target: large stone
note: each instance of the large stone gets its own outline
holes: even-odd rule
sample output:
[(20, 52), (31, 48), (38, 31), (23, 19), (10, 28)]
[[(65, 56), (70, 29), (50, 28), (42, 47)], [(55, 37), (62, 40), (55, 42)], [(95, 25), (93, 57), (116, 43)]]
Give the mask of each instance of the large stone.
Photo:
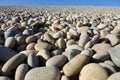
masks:
[(117, 72), (115, 73), (110, 76), (109, 76), (107, 80), (120, 80), (120, 72)]
[(26, 64), (20, 64), (17, 68), (15, 74), (15, 80), (24, 80), (25, 76), (29, 69), (29, 66)]
[(1, 45), (0, 46), (0, 61), (5, 62), (7, 61), (16, 54), (16, 52), (9, 48), (5, 47)]
[(48, 66), (50, 67), (40, 67), (31, 69), (26, 75), (25, 78), (25, 80), (60, 80), (60, 72), (57, 68), (53, 66)]
[(28, 36), (25, 41), (26, 41), (27, 44), (32, 43), (37, 41), (37, 37), (33, 35), (29, 36)]
[(11, 75), (17, 67), (17, 66), (25, 61), (26, 57), (24, 54), (17, 54), (11, 58), (4, 64), (2, 68), (2, 72), (7, 75)]
[(110, 56), (112, 60), (115, 64), (116, 66), (120, 67), (120, 47), (114, 47), (109, 49)]
[(84, 66), (89, 62), (89, 57), (85, 55), (81, 54), (80, 54), (76, 56), (67, 63), (64, 65), (63, 70), (63, 71), (65, 75), (70, 77), (73, 76), (74, 76), (79, 73)]
[(79, 80), (106, 80), (108, 78), (108, 74), (105, 69), (104, 71), (104, 68), (103, 68), (99, 65), (95, 63), (91, 63), (83, 67), (81, 71), (79, 76)]
[(60, 67), (64, 65), (67, 61), (67, 57), (63, 55), (58, 55), (54, 56), (51, 58), (47, 60), (46, 65), (47, 66), (53, 66)]

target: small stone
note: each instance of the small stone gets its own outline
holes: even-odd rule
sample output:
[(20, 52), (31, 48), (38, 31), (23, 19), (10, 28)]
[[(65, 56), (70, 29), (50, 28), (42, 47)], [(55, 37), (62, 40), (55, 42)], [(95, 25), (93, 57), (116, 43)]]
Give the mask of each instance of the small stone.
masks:
[(35, 50), (38, 51), (42, 50), (40, 49), (45, 49), (50, 50), (51, 49), (51, 45), (47, 44), (49, 43), (43, 42), (38, 42), (35, 46)]
[(25, 44), (25, 42), (26, 36), (18, 36), (16, 39), (16, 41), (18, 45)]
[(67, 57), (63, 55), (57, 55), (47, 60), (46, 65), (47, 66), (53, 66), (60, 67), (64, 65), (67, 61)]
[(18, 53), (25, 54), (27, 57), (30, 53), (34, 53), (37, 54), (38, 52), (39, 51), (31, 50), (25, 50)]
[(26, 38), (26, 42), (27, 44), (32, 43), (37, 41), (37, 37), (33, 35), (30, 36)]
[(31, 69), (26, 75), (24, 80), (60, 80), (60, 72), (56, 67), (50, 66), (48, 67), (40, 67)]
[(119, 56), (120, 52), (120, 47), (113, 47), (108, 50), (110, 51), (108, 51), (112, 60), (118, 68), (119, 66), (120, 68), (120, 54)]
[(92, 56), (93, 60), (98, 61), (104, 61), (109, 59), (110, 57), (108, 53), (106, 52), (101, 52), (97, 53)]
[(94, 49), (96, 53), (103, 52), (108, 52), (108, 49), (111, 48), (111, 45), (106, 43), (98, 43), (100, 44), (96, 44), (92, 47), (93, 51)]
[(55, 50), (50, 53), (51, 56), (61, 55), (63, 51), (63, 50), (59, 48)]
[(73, 58), (67, 63), (64, 65), (63, 70), (63, 71), (65, 75), (70, 77), (73, 76), (74, 76), (80, 72), (84, 65), (85, 66), (89, 61), (89, 57), (85, 55), (81, 54), (78, 55)]
[(66, 44), (64, 39), (63, 38), (59, 38), (57, 42), (58, 47), (64, 50), (66, 48)]
[(69, 47), (67, 46), (78, 44), (74, 41), (76, 40), (71, 39), (67, 41), (66, 46)]
[(82, 69), (79, 76), (79, 80), (106, 80), (108, 78), (108, 74), (104, 68), (103, 68), (99, 65), (95, 63), (92, 63), (85, 65)]
[(64, 28), (62, 25), (58, 24), (54, 23), (56, 24), (52, 24), (52, 26), (60, 30)]
[(27, 45), (26, 49), (29, 50), (35, 50), (34, 47), (36, 43), (31, 43)]
[(30, 53), (28, 56), (27, 62), (29, 66), (33, 68), (34, 67), (38, 67), (39, 65), (39, 61), (38, 57), (34, 54), (36, 53)]
[(23, 54), (16, 54), (16, 55), (9, 59), (4, 65), (2, 69), (3, 73), (7, 75), (11, 75), (14, 69), (16, 69), (18, 65), (24, 62), (26, 58), (27, 57)]
[(53, 44), (54, 44), (55, 40), (54, 39), (50, 34), (46, 33), (44, 35), (44, 40), (45, 40)]
[(85, 31), (81, 32), (80, 38), (79, 41), (79, 45), (82, 47), (84, 47), (87, 42), (88, 42), (89, 38), (88, 34), (86, 33), (88, 32), (83, 32)]
[(99, 29), (103, 29), (109, 26), (106, 24), (100, 24), (96, 27)]
[(115, 68), (116, 68), (116, 65), (110, 60), (106, 60), (104, 63), (108, 64)]
[(16, 43), (16, 39), (13, 37), (8, 37), (5, 41), (5, 45), (4, 43), (5, 47), (11, 48), (14, 48)]
[(109, 76), (107, 80), (120, 80), (120, 76), (119, 78), (120, 74), (120, 72), (117, 72), (115, 73), (110, 76)]
[(29, 66), (26, 64), (20, 64), (17, 68), (15, 74), (15, 80), (24, 80), (25, 76), (29, 69)]
[(118, 35), (113, 34), (109, 34), (105, 37), (110, 40), (111, 45), (114, 46), (118, 44), (120, 40), (120, 37), (119, 39)]
[(5, 47), (1, 45), (0, 46), (0, 61), (4, 63), (7, 61), (17, 53), (13, 50), (9, 48)]

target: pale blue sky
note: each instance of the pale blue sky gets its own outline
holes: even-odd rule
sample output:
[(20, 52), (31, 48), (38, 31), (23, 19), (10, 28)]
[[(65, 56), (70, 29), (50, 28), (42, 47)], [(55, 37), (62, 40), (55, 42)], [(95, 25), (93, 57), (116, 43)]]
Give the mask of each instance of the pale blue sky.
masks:
[(34, 5), (39, 6), (120, 6), (120, 0), (0, 0), (0, 5), (27, 5), (25, 6), (30, 5), (36, 6)]

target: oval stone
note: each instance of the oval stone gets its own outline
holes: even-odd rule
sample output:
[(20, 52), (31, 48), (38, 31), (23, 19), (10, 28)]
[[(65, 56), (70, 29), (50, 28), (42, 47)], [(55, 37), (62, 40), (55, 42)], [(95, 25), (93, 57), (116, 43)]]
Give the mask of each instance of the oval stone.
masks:
[(5, 73), (7, 75), (11, 75), (14, 69), (16, 69), (18, 65), (24, 62), (26, 58), (27, 57), (23, 54), (17, 54), (11, 58), (3, 65), (2, 69), (3, 73)]
[(81, 71), (79, 76), (79, 80), (106, 80), (108, 77), (108, 75), (105, 69), (104, 71), (104, 68), (103, 68), (99, 65), (95, 63), (91, 63), (83, 67)]
[(85, 55), (81, 54), (77, 55), (73, 58), (67, 63), (64, 65), (63, 70), (63, 71), (65, 75), (71, 77), (69, 76), (73, 76), (79, 73), (83, 67), (84, 66), (89, 62), (89, 57)]
[(24, 80), (25, 76), (29, 69), (29, 66), (26, 64), (20, 64), (17, 68), (15, 74), (15, 80)]
[(8, 37), (5, 41), (5, 45), (4, 43), (5, 47), (11, 48), (15, 47), (16, 41), (17, 40), (13, 37)]
[(57, 55), (47, 60), (46, 65), (47, 66), (53, 66), (60, 67), (64, 65), (67, 61), (67, 57), (63, 55)]
[(31, 69), (26, 75), (25, 78), (25, 80), (60, 80), (60, 72), (56, 67), (50, 66), (48, 67), (40, 67)]

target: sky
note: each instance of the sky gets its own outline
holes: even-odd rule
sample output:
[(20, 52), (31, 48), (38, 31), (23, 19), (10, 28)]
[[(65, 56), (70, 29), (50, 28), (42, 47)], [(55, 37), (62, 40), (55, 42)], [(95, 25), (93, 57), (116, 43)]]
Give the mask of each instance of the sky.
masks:
[(16, 5), (21, 6), (120, 6), (120, 0), (0, 0), (0, 5), (13, 5), (18, 6)]

